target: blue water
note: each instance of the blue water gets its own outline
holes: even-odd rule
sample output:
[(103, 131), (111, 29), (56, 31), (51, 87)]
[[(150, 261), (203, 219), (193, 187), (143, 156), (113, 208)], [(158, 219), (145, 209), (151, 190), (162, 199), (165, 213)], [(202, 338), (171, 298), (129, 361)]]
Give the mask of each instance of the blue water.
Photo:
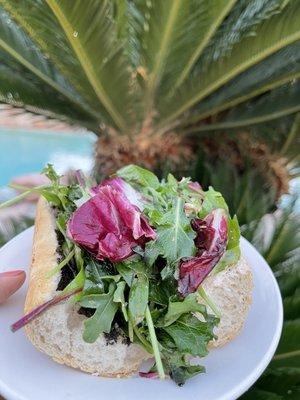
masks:
[(72, 133), (58, 132), (0, 129), (0, 187), (7, 184), (13, 177), (29, 173), (40, 172), (46, 163), (52, 163), (60, 174), (70, 168), (82, 169), (86, 171), (90, 170), (92, 166), (92, 156), (95, 137), (93, 134), (81, 133)]

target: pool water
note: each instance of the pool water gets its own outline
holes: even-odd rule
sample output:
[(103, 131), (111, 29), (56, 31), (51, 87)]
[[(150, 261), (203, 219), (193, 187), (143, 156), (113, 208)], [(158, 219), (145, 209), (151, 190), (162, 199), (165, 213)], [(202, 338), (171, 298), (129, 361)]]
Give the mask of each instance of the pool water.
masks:
[(96, 139), (95, 135), (87, 133), (73, 133), (59, 132), (18, 130), (8, 129), (0, 129), (0, 187), (6, 185), (13, 177), (29, 173), (40, 172), (46, 163), (52, 163), (58, 172), (62, 173), (70, 168), (81, 169), (87, 172), (92, 168), (93, 160), (93, 146)]

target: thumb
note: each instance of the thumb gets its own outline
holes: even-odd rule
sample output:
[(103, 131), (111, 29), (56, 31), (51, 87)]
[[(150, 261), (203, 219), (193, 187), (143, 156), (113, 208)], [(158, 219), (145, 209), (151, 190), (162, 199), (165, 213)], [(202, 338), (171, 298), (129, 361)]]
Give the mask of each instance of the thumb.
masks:
[(26, 275), (24, 271), (20, 270), (15, 270), (11, 271), (0, 273), (0, 303), (4, 302), (10, 296), (14, 293), (21, 287), (25, 280)]

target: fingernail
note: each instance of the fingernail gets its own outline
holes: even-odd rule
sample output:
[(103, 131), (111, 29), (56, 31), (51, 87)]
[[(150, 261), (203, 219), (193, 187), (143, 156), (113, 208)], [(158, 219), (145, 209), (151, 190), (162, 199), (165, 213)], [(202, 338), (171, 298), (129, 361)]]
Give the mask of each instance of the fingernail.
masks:
[(11, 270), (13, 271), (8, 271), (1, 273), (0, 274), (1, 277), (16, 277), (21, 275), (25, 272), (22, 270)]

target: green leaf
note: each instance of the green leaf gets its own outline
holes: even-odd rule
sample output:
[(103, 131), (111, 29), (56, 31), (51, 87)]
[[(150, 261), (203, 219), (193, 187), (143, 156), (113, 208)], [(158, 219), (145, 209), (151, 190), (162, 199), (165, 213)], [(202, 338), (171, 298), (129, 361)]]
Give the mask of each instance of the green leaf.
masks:
[(116, 33), (117, 33), (111, 17), (111, 4), (108, 2), (100, 2), (96, 0), (90, 1), (88, 8), (80, 0), (76, 0), (71, 3), (67, 0), (47, 0), (46, 2), (56, 17), (68, 40), (86, 76), (100, 104), (113, 122), (120, 129), (127, 130), (129, 113), (128, 111), (131, 101), (129, 86), (129, 75), (128, 66), (121, 47), (117, 40)]
[(235, 128), (261, 123), (275, 119), (277, 119), (287, 115), (293, 114), (300, 110), (300, 96), (299, 94), (300, 82), (298, 81), (283, 86), (264, 95), (258, 100), (243, 104), (243, 105), (232, 110), (223, 121), (207, 126), (203, 125), (197, 129), (199, 131)]
[(284, 298), (283, 302), (285, 319), (287, 320), (292, 319), (299, 317), (300, 313), (300, 287), (298, 287), (292, 295)]
[(125, 321), (128, 321), (128, 316), (126, 306), (127, 304), (125, 300), (124, 291), (126, 286), (126, 282), (125, 281), (121, 281), (117, 283), (117, 285), (116, 289), (114, 293), (113, 300), (116, 303), (121, 303), (121, 307), (122, 311)]
[(159, 106), (160, 123), (158, 129), (165, 127), (177, 119), (179, 121), (178, 117), (212, 93), (246, 70), (257, 64), (286, 46), (300, 39), (300, 30), (298, 21), (300, 13), (300, 5), (298, 1), (293, 1), (280, 13), (275, 15), (258, 25), (255, 36), (247, 36), (234, 45), (231, 52), (230, 57), (221, 57), (218, 61), (211, 65), (205, 74), (192, 76), (171, 99), (161, 98), (161, 103)]
[(221, 193), (217, 191), (216, 191), (210, 186), (208, 191), (204, 191), (204, 200), (202, 204), (201, 210), (198, 217), (202, 218), (206, 217), (209, 213), (215, 209), (220, 208), (224, 209), (224, 210), (228, 211), (228, 207)]
[(200, 321), (195, 317), (191, 315), (183, 315), (172, 324), (166, 327), (161, 328), (171, 336), (180, 352), (186, 353), (194, 356), (198, 356), (202, 357), (208, 354), (207, 343), (214, 338), (213, 328), (217, 320), (213, 318), (208, 322), (204, 322)]
[(212, 272), (212, 274), (216, 274), (224, 270), (230, 266), (236, 264), (240, 258), (241, 254), (240, 248), (241, 247), (237, 246), (235, 247), (225, 251), (224, 255), (222, 256), (220, 260), (214, 268)]
[(116, 283), (111, 283), (109, 288), (109, 292), (105, 294), (101, 294), (97, 295), (97, 308), (93, 316), (87, 319), (84, 323), (84, 327), (83, 338), (87, 343), (91, 343), (95, 342), (100, 334), (104, 332), (109, 333), (111, 329), (111, 325), (116, 312), (118, 308), (117, 304), (113, 300), (114, 293), (116, 288)]
[[(228, 1), (220, 0), (213, 0), (208, 3), (204, 1), (189, 4), (186, 17), (182, 11), (181, 18), (184, 19), (182, 27), (177, 27), (176, 31), (178, 38), (175, 43), (169, 56), (170, 61), (167, 67), (169, 74), (168, 81), (168, 85), (172, 93), (188, 78), (194, 66), (204, 50), (209, 44), (214, 35), (223, 21), (237, 1), (235, 0)], [(195, 10), (192, 10), (192, 6), (195, 6)], [(185, 3), (186, 7), (188, 5), (186, 1)], [(185, 34), (188, 30), (189, 34)], [(180, 53), (180, 59), (178, 56)]]
[(147, 243), (146, 242), (145, 249), (144, 258), (146, 265), (150, 267), (154, 264), (158, 257), (160, 255), (164, 252), (163, 251), (158, 244), (157, 241), (151, 241)]
[(42, 81), (42, 83), (50, 87), (55, 92), (69, 102), (74, 107), (88, 114), (93, 118), (95, 117), (92, 111), (86, 107), (79, 95), (74, 90), (59, 72), (47, 59), (44, 55), (35, 45), (30, 39), (10, 17), (5, 11), (0, 10), (0, 49), (9, 54), (16, 62), (20, 64), (34, 75), (37, 79)]
[(116, 265), (116, 268), (119, 273), (125, 281), (130, 288), (132, 284), (134, 279), (135, 273), (135, 271), (129, 268), (127, 263), (123, 263), (125, 262), (121, 263), (117, 263)]
[(272, 361), (271, 366), (276, 367), (293, 367), (299, 366), (300, 358), (299, 338), (300, 334), (300, 318), (293, 320), (284, 322), (282, 334), (276, 353)]
[(118, 281), (120, 277), (119, 275), (110, 275), (112, 266), (109, 262), (103, 261), (97, 261), (90, 259), (85, 267), (85, 273), (86, 277), (84, 287), (84, 295), (93, 294), (100, 294), (104, 292), (105, 286), (105, 280), (110, 280)]
[(159, 185), (159, 181), (155, 174), (154, 174), (148, 170), (147, 170), (136, 165), (128, 165), (116, 171), (116, 175), (122, 178), (126, 181), (138, 184), (142, 186), (149, 187), (154, 188), (152, 189), (157, 189)]
[(164, 318), (164, 326), (168, 326), (172, 324), (183, 314), (194, 312), (199, 312), (202, 314), (206, 314), (206, 309), (204, 305), (198, 303), (197, 298), (197, 293), (193, 293), (185, 297), (183, 301), (175, 301), (169, 300), (169, 304), (167, 312)]
[(34, 77), (22, 69), (7, 57), (4, 60), (0, 51), (0, 60), (2, 65), (0, 67), (0, 101), (16, 107), (20, 107), (25, 109), (30, 113), (42, 115), (46, 117), (64, 121), (72, 124), (77, 123), (90, 129), (94, 129), (96, 125), (92, 119), (72, 106), (69, 102), (67, 102), (60, 97)]
[(129, 294), (128, 307), (129, 316), (135, 325), (139, 323), (144, 319), (147, 305), (148, 304), (149, 284), (148, 278), (144, 274), (138, 273), (131, 286)]
[[(195, 123), (203, 119), (244, 102), (261, 94), (292, 81), (300, 77), (300, 41), (297, 41), (272, 55), (253, 67), (241, 74), (224, 86), (216, 91), (210, 96), (202, 101), (185, 121), (190, 124)], [(281, 60), (285, 60), (284, 64)]]
[(225, 253), (223, 255), (220, 260), (214, 268), (212, 272), (214, 274), (218, 273), (230, 266), (236, 264), (240, 258), (241, 253), (239, 244), (240, 240), (240, 229), (238, 221), (236, 216), (228, 219), (228, 241)]
[(170, 366), (169, 366), (171, 379), (179, 386), (181, 386), (189, 379), (200, 373), (204, 373), (206, 368), (200, 365), (176, 366), (178, 365), (171, 364)]
[(271, 392), (255, 388), (251, 389), (239, 399), (244, 400), (284, 400), (282, 396), (276, 394)]
[(175, 262), (177, 260), (194, 254), (195, 250), (194, 240), (195, 233), (192, 229), (189, 221), (184, 212), (184, 201), (181, 197), (176, 197), (171, 209), (164, 214), (163, 218), (160, 222), (161, 225), (157, 228), (157, 238), (155, 242), (162, 250), (162, 253), (169, 263)]

